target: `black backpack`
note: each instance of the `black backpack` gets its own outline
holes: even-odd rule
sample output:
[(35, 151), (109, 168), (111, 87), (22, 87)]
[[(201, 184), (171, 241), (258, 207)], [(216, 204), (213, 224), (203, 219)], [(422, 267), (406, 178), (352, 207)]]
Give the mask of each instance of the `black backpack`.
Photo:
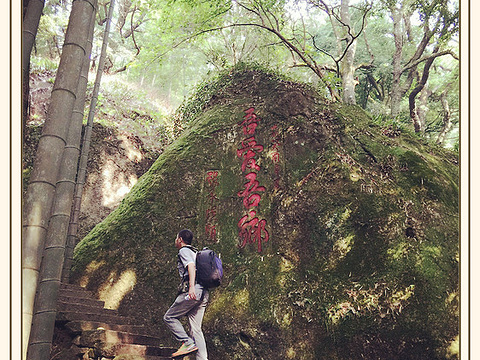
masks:
[(214, 251), (206, 247), (199, 251), (197, 251), (191, 246), (185, 246), (197, 253), (196, 254), (196, 279), (198, 283), (208, 289), (216, 288), (216, 287), (220, 286), (222, 280), (223, 274), (223, 267), (221, 259), (216, 255)]

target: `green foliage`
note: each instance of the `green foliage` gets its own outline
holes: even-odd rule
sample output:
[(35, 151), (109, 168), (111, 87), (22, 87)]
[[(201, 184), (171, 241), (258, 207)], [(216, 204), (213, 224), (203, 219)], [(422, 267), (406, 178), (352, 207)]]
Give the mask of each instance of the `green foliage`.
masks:
[[(116, 17), (125, 22), (111, 33), (107, 71), (112, 72), (125, 69), (128, 81), (148, 87), (167, 100), (170, 113), (195, 91), (196, 86), (217, 71), (222, 72), (241, 62), (257, 62), (282, 71), (298, 81), (311, 82), (326, 96), (330, 95), (326, 85), (340, 92), (341, 81), (331, 71), (335, 66), (332, 57), (339, 57), (334, 29), (325, 11), (315, 2), (305, 0), (296, 2), (276, 1), (246, 1), (233, 2), (222, 0), (209, 1), (193, 0), (135, 0), (116, 9)], [(390, 111), (390, 98), (392, 79), (392, 57), (395, 51), (391, 16), (388, 7), (391, 3), (383, 1), (374, 3), (368, 14), (364, 36), (358, 38), (355, 62), (359, 83), (356, 88), (357, 102), (377, 116), (386, 118)], [(412, 26), (403, 48), (405, 62), (413, 55), (423, 35), (423, 23), (428, 21), (432, 27), (436, 20), (441, 20), (432, 39), (458, 53), (458, 1), (423, 1), (405, 2), (404, 9), (411, 11)], [(427, 87), (433, 94), (427, 97), (427, 112), (425, 136), (434, 142), (442, 127), (442, 110), (439, 95), (448, 88), (449, 105), (452, 109), (454, 129), (447, 146), (455, 144), (455, 125), (458, 121), (458, 77), (452, 75), (458, 71), (458, 62), (446, 55), (435, 61)], [(39, 31), (34, 62), (40, 67), (52, 69), (57, 62), (70, 7), (56, 1), (52, 6), (46, 8)], [(272, 32), (259, 27), (264, 25), (269, 26), (290, 41), (311, 61), (325, 69), (322, 80)], [(361, 26), (365, 4), (350, 6), (353, 32), (358, 32)], [(92, 58), (98, 53), (103, 29), (97, 24)], [(408, 105), (404, 100), (399, 118), (407, 125), (409, 121)], [(374, 79), (383, 92), (379, 95), (368, 80), (367, 75)], [(335, 2), (324, 2), (334, 8)], [(335, 30), (342, 30), (337, 23)], [(98, 20), (104, 16), (102, 10)]]
[(46, 71), (44, 70), (51, 71), (56, 71), (58, 64), (57, 62), (48, 58), (42, 57), (34, 57), (36, 58), (32, 58), (30, 66), (31, 66), (31, 72), (38, 71)]

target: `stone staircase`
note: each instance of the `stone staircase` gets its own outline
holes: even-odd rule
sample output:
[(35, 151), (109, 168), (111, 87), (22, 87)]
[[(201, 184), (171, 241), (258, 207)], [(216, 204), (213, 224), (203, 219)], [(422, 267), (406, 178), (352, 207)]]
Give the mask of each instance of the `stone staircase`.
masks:
[[(170, 355), (177, 349), (158, 346), (162, 340), (149, 334), (147, 330), (142, 324), (138, 324), (134, 318), (123, 316), (114, 310), (104, 308), (104, 302), (95, 299), (92, 293), (80, 286), (68, 284), (61, 284), (57, 307), (57, 312), (55, 333), (51, 359), (76, 360), (100, 359), (105, 360), (109, 359), (120, 360), (152, 360), (171, 359)], [(185, 356), (184, 360), (189, 359), (193, 360), (194, 356)]]

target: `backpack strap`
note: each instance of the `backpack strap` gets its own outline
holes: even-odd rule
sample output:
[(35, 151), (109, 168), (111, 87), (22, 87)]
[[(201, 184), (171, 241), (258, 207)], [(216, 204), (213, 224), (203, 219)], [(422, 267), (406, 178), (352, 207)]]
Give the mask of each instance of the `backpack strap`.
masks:
[(191, 250), (196, 253), (198, 252), (198, 249), (191, 245), (186, 245), (181, 248), (185, 247), (190, 249)]

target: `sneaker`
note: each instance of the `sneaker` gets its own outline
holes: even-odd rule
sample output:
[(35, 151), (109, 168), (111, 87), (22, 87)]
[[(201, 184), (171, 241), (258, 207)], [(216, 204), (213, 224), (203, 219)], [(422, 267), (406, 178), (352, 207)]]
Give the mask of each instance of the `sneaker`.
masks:
[(188, 354), (194, 352), (198, 350), (198, 347), (193, 343), (189, 345), (185, 343), (183, 343), (181, 347), (174, 353), (173, 352), (172, 357), (175, 357)]

